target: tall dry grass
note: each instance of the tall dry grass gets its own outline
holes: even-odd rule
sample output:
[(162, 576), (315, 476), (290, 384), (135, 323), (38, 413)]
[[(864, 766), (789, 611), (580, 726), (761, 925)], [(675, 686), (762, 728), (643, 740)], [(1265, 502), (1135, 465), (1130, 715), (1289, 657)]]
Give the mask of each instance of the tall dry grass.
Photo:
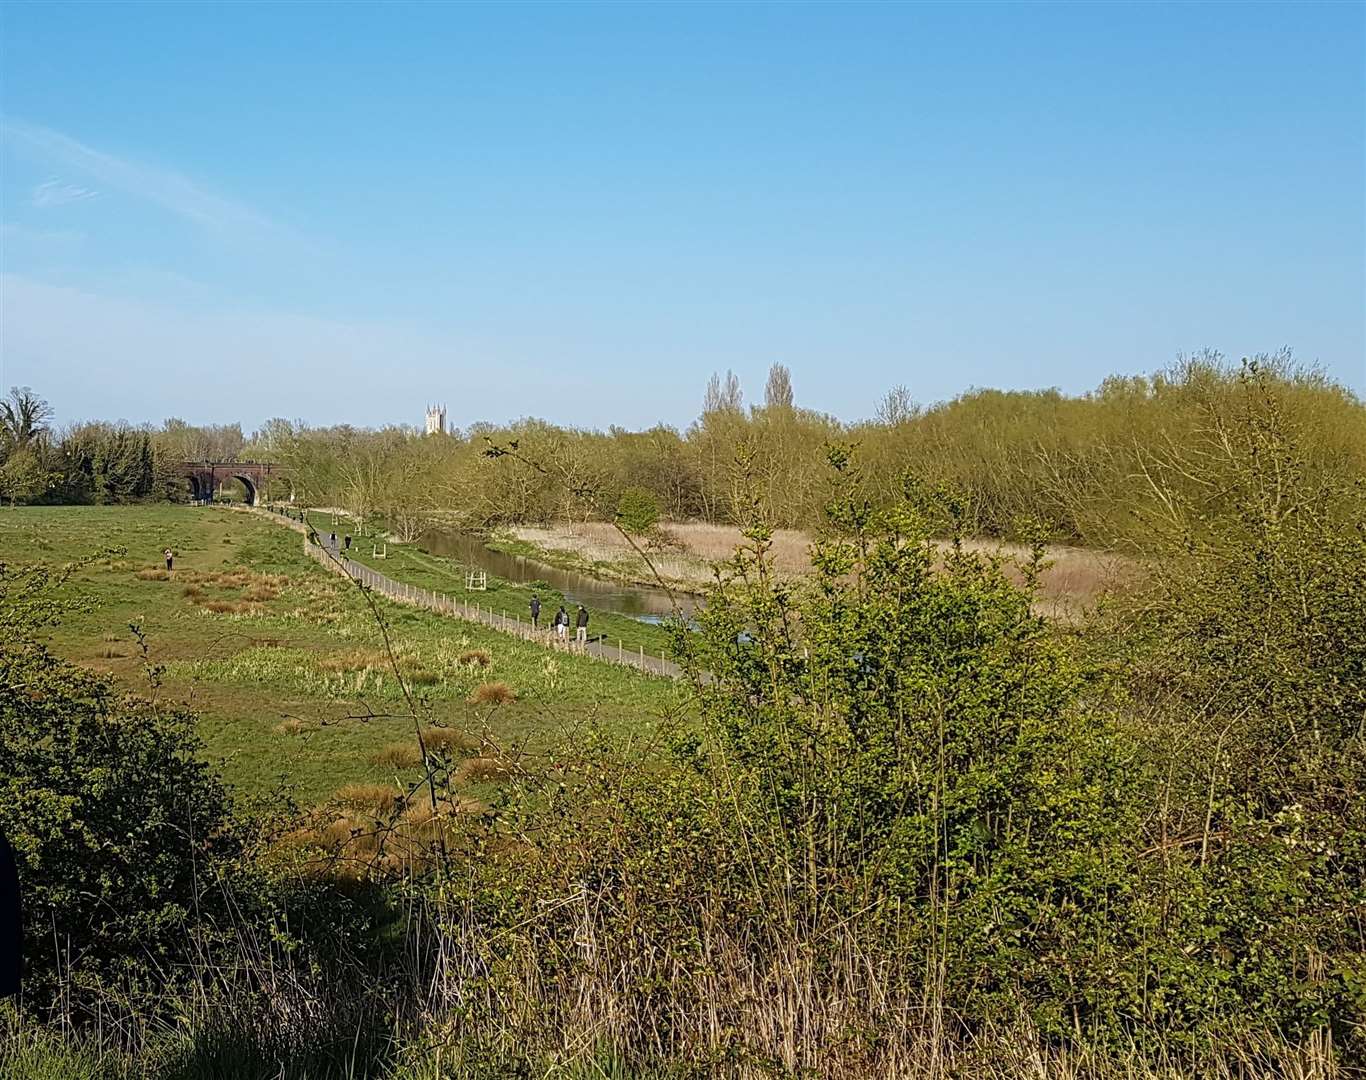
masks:
[[(1111, 552), (1050, 544), (1046, 550), (1047, 566), (1041, 577), (1036, 609), (1051, 617), (1070, 620), (1093, 608), (1101, 597), (1133, 583), (1142, 573), (1137, 562)], [(746, 542), (739, 527), (700, 522), (664, 523), (659, 528), (665, 543), (650, 551), (650, 560), (668, 584), (687, 589), (701, 590), (714, 580), (713, 564), (730, 558)], [(548, 527), (519, 527), (511, 530), (515, 537), (545, 550), (571, 554), (591, 562), (613, 565), (622, 577), (645, 584), (657, 584), (650, 568), (611, 524), (600, 522), (577, 522)], [(773, 532), (771, 553), (774, 572), (786, 578), (797, 578), (810, 572), (810, 534), (799, 530), (780, 529)], [(964, 545), (972, 550), (1002, 558), (1008, 567), (1026, 562), (1031, 552), (1023, 545), (991, 540), (973, 540)], [(1019, 581), (1024, 576), (1017, 572), (1012, 575)]]

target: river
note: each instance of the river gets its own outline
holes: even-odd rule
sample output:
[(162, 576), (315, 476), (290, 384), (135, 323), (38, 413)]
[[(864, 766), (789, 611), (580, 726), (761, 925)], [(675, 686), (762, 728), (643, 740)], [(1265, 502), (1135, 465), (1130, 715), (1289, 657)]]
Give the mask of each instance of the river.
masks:
[[(660, 623), (675, 610), (669, 594), (662, 588), (624, 584), (558, 568), (525, 556), (508, 554), (492, 550), (477, 536), (449, 529), (432, 528), (419, 537), (418, 546), (432, 555), (449, 558), (465, 565), (486, 570), (490, 575), (519, 584), (542, 582), (562, 593), (570, 604), (582, 603), (591, 610), (614, 612), (646, 623)], [(701, 603), (697, 597), (684, 593), (675, 593), (682, 613), (689, 619)]]

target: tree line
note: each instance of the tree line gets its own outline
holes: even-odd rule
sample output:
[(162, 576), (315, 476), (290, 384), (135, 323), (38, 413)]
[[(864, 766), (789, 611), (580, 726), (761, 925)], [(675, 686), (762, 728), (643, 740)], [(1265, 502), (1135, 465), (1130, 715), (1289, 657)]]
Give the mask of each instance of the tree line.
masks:
[[(628, 491), (638, 507), (643, 492), (665, 519), (815, 529), (831, 496), (824, 448), (847, 444), (859, 460), (866, 495), (877, 506), (891, 505), (906, 479), (960, 493), (966, 530), (975, 535), (1016, 539), (1043, 530), (1052, 541), (1111, 547), (1143, 540), (1142, 516), (1160, 506), (1169, 487), (1191, 496), (1203, 484), (1179, 462), (1203, 442), (1211, 416), (1230, 418), (1242, 407), (1241, 385), (1253, 372), (1285, 418), (1301, 431), (1306, 458), (1315, 469), (1336, 477), (1366, 474), (1366, 407), (1351, 391), (1283, 352), (1232, 365), (1213, 352), (1190, 357), (1152, 375), (1108, 377), (1091, 393), (973, 389), (947, 402), (921, 406), (904, 385), (888, 391), (872, 418), (848, 423), (796, 403), (789, 369), (774, 364), (760, 404), (747, 406), (739, 379), (731, 372), (709, 379), (698, 418), (684, 430), (661, 424), (643, 431), (574, 429), (531, 417), (504, 424), (480, 423), (446, 434), (426, 436), (414, 427), (313, 426), (274, 418), (246, 439), (239, 425), (203, 428), (172, 419), (157, 428), (88, 423), (54, 436), (43, 427), (45, 402), (24, 435), (22, 410), (12, 391), (17, 433), (7, 437), (0, 493), (12, 501), (105, 501), (187, 495), (168, 469), (175, 461), (245, 457), (285, 464), (290, 486), (268, 494), (345, 507), (361, 517), (382, 516), (395, 533), (411, 539), (433, 515), (454, 515), (471, 529), (587, 518), (615, 511)], [(513, 444), (545, 469), (510, 469), (488, 453), (490, 446)]]
[[(908, 475), (925, 485), (955, 490), (962, 496), (965, 527), (971, 534), (1015, 539), (1042, 529), (1055, 541), (1109, 546), (1142, 539), (1141, 514), (1158, 507), (1168, 486), (1189, 494), (1206, 482), (1181, 473), (1180, 459), (1203, 442), (1211, 415), (1231, 418), (1243, 405), (1242, 384), (1253, 372), (1280, 411), (1302, 431), (1306, 456), (1314, 468), (1337, 477), (1366, 474), (1366, 408), (1349, 390), (1281, 353), (1234, 365), (1206, 352), (1150, 376), (1110, 377), (1092, 392), (973, 390), (947, 402), (921, 407), (904, 386), (888, 391), (873, 418), (850, 423), (795, 404), (790, 373), (781, 364), (772, 368), (762, 403), (748, 407), (734, 373), (713, 376), (706, 388), (701, 415), (684, 431), (662, 424), (644, 431), (575, 429), (528, 417), (502, 426), (482, 423), (449, 434), (426, 436), (403, 426), (371, 431), (345, 426), (318, 428), (274, 420), (247, 444), (250, 454), (286, 463), (299, 497), (383, 516), (400, 532), (411, 531), (431, 512), (455, 513), (471, 528), (593, 517), (619, 507), (624, 493), (646, 491), (666, 519), (803, 528), (818, 527), (831, 494), (824, 448), (848, 444), (859, 459), (866, 494), (877, 506), (891, 505)], [(491, 445), (512, 445), (546, 469), (510, 469), (487, 453)]]
[(0, 405), (0, 499), (14, 503), (112, 503), (188, 497), (186, 482), (174, 474), (174, 466), (183, 461), (236, 459), (246, 443), (240, 424), (197, 426), (173, 417), (158, 427), (97, 420), (75, 423), (61, 430), (53, 429), (53, 407), (30, 387), (13, 387)]

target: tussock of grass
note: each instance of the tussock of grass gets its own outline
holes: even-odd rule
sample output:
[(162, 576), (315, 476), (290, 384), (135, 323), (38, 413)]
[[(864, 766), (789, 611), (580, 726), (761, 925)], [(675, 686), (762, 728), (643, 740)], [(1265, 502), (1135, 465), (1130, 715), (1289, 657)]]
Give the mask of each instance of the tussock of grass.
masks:
[(509, 704), (518, 700), (515, 692), (506, 682), (500, 681), (482, 683), (472, 691), (467, 700), (470, 704), (481, 705), (500, 705)]
[(404, 796), (392, 785), (369, 783), (350, 783), (338, 789), (335, 798), (337, 802), (345, 806), (382, 816), (388, 816), (394, 810), (396, 802), (403, 803)]
[(407, 742), (395, 742), (382, 748), (371, 756), (370, 760), (377, 765), (395, 769), (408, 769), (416, 767), (421, 764), (421, 756), (416, 744)]
[(136, 571), (135, 575), (139, 580), (148, 581), (164, 581), (169, 580), (169, 574), (164, 568), (154, 567), (147, 567)]
[(221, 600), (207, 600), (198, 605), (206, 610), (218, 614), (245, 614), (259, 610), (259, 606), (252, 602), (244, 600), (231, 601)]
[(318, 667), (324, 671), (338, 673), (342, 672), (347, 673), (379, 669), (389, 670), (390, 664), (388, 656), (384, 651), (377, 649), (354, 648), (323, 657), (318, 662)]
[(276, 725), (274, 729), (275, 734), (290, 735), (300, 734), (307, 730), (311, 727), (303, 721), (297, 718), (289, 718)]
[(458, 662), (463, 665), (482, 668), (490, 665), (491, 661), (490, 653), (484, 649), (470, 649), (461, 653), (458, 658)]
[(463, 762), (456, 774), (456, 782), (499, 782), (508, 779), (511, 773), (507, 764), (498, 758), (488, 757), (474, 757)]
[(423, 740), (429, 752), (453, 754), (460, 752), (479, 750), (481, 744), (479, 740), (472, 737), (463, 732), (449, 728), (429, 728), (423, 731)]

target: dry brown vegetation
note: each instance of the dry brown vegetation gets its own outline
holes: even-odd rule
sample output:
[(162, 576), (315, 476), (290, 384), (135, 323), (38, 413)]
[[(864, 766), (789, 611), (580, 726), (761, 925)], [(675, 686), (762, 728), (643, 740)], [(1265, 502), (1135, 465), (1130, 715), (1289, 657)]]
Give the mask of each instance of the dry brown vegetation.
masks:
[[(386, 650), (371, 648), (352, 648), (331, 654), (318, 660), (318, 667), (324, 671), (341, 674), (377, 672), (386, 675), (393, 673), (393, 662)], [(440, 682), (440, 675), (432, 670), (414, 653), (398, 650), (394, 657), (403, 679), (412, 685), (434, 685)]]
[(421, 755), (416, 745), (409, 742), (395, 742), (384, 747), (372, 755), (370, 759), (373, 763), (386, 767), (398, 769), (409, 769), (414, 768), (421, 764)]
[(405, 800), (404, 794), (391, 784), (365, 783), (353, 783), (345, 785), (336, 792), (335, 801), (341, 805), (379, 815), (388, 815), (394, 811), (396, 803), (403, 804)]
[(275, 726), (273, 730), (276, 734), (296, 735), (311, 729), (310, 725), (298, 718), (288, 718)]
[(511, 775), (511, 769), (507, 762), (499, 758), (482, 756), (470, 758), (463, 762), (456, 774), (456, 782), (497, 782), (505, 780)]
[(506, 682), (500, 681), (482, 683), (472, 691), (467, 700), (473, 705), (498, 705), (509, 704), (517, 700), (516, 692)]
[[(1137, 578), (1138, 565), (1124, 557), (1101, 551), (1052, 544), (1045, 552), (1049, 564), (1042, 575), (1038, 606), (1043, 613), (1058, 618), (1071, 618), (1094, 606), (1102, 595)], [(701, 590), (714, 579), (714, 564), (728, 559), (746, 542), (739, 527), (698, 522), (664, 523), (658, 528), (662, 538), (649, 553), (651, 562), (667, 582), (680, 588)], [(520, 527), (510, 530), (516, 538), (553, 552), (568, 553), (592, 562), (613, 565), (620, 576), (645, 584), (655, 583), (650, 569), (615, 527), (606, 523), (587, 521), (542, 528)], [(794, 578), (809, 573), (811, 536), (800, 530), (780, 529), (773, 532), (771, 553), (774, 569), (781, 575)], [(1029, 559), (1029, 549), (1021, 544), (982, 540), (966, 542), (967, 548), (1003, 558), (1009, 567)], [(1024, 575), (1016, 572), (1012, 574), (1019, 581)]]
[(491, 662), (491, 655), (486, 649), (471, 649), (461, 653), (458, 659), (459, 663), (473, 667), (487, 667)]
[(444, 753), (449, 755), (479, 750), (482, 745), (481, 741), (461, 731), (450, 728), (426, 728), (422, 734), (424, 744), (429, 752)]

